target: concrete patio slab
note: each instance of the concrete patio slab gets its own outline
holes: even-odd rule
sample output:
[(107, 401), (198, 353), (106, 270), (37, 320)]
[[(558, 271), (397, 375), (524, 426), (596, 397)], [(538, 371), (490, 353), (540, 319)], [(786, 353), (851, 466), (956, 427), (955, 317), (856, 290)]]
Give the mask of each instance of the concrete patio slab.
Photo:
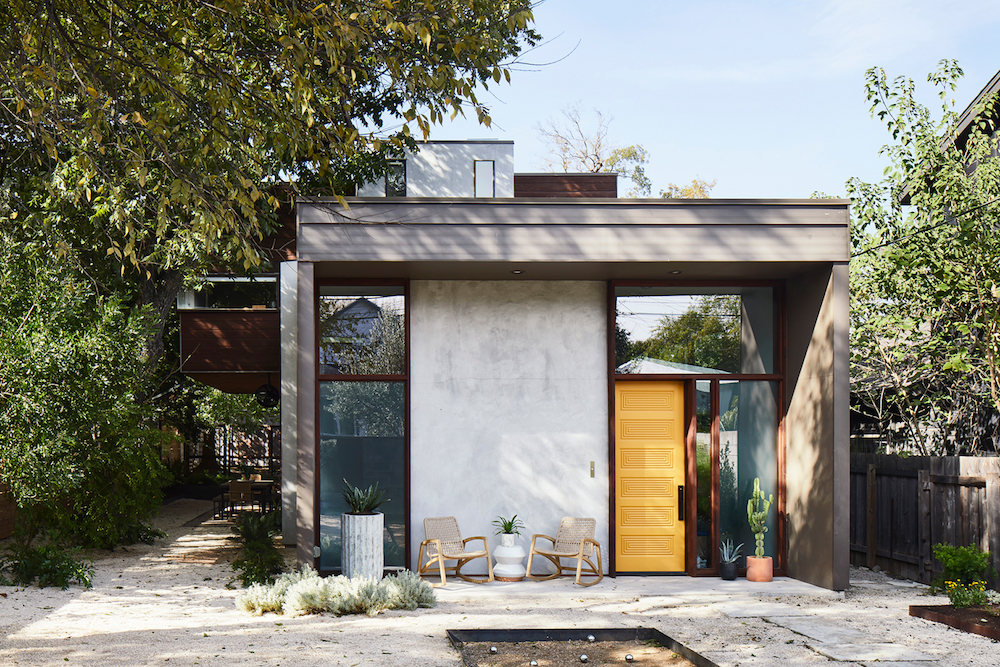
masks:
[(880, 661), (870, 662), (866, 661), (861, 664), (865, 667), (935, 667), (942, 664), (936, 661)]
[(780, 603), (773, 603), (754, 601), (733, 601), (731, 602), (718, 603), (711, 605), (728, 616), (736, 618), (765, 617), (780, 617), (807, 616), (813, 613), (811, 609)]
[(865, 634), (846, 625), (841, 621), (807, 616), (803, 617), (789, 617), (765, 617), (765, 620), (820, 642), (835, 644), (864, 643), (870, 640)]
[[(577, 586), (570, 576), (547, 581), (493, 582), (486, 584), (474, 584), (456, 579), (449, 579), (446, 586), (434, 589), (439, 600), (449, 602), (524, 599), (537, 598), (543, 600), (574, 599), (581, 600), (604, 599), (617, 601), (647, 599), (662, 600), (675, 597), (682, 604), (705, 604), (726, 600), (748, 600), (759, 596), (776, 597), (788, 597), (803, 596), (836, 600), (843, 600), (843, 594), (784, 577), (776, 578), (772, 582), (758, 583), (741, 580), (727, 582), (717, 578), (678, 576), (652, 577), (621, 576), (614, 578), (606, 577), (598, 584), (588, 587)], [(768, 614), (759, 612), (751, 615), (760, 616)], [(659, 602), (655, 602), (647, 606), (656, 606)]]
[(850, 643), (838, 644), (817, 642), (806, 645), (813, 650), (834, 660), (850, 662), (878, 661), (880, 665), (886, 661), (906, 662), (911, 661), (923, 662), (925, 667), (928, 661), (936, 661), (936, 658), (918, 650), (899, 645), (881, 643), (859, 644)]

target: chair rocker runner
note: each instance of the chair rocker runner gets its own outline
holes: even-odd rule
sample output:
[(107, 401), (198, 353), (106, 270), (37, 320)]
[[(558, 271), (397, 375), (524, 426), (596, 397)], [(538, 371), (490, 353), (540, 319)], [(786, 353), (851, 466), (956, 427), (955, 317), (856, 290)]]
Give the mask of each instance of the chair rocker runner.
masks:
[[(596, 520), (592, 518), (578, 518), (566, 517), (561, 522), (555, 538), (542, 534), (533, 534), (527, 565), (526, 577), (538, 581), (543, 581), (575, 573), (575, 583), (582, 586), (591, 586), (600, 582), (603, 578), (600, 544), (594, 538), (596, 527)], [(545, 557), (555, 565), (557, 571), (549, 575), (531, 575), (532, 560), (535, 554)], [(543, 549), (535, 546), (538, 538), (546, 539), (552, 543), (551, 549)], [(564, 566), (560, 563), (562, 558), (576, 560), (575, 565)], [(595, 580), (585, 583), (581, 581), (581, 576), (596, 576)], [(590, 557), (596, 549), (597, 561), (596, 568)]]
[[(450, 572), (455, 576), (472, 583), (486, 583), (494, 580), (492, 564), (488, 549), (488, 543), (485, 535), (462, 539), (456, 517), (436, 517), (424, 519), (425, 540), (420, 545), (418, 557), (419, 569), (417, 573), (421, 576), (433, 575), (435, 569), (440, 576), (440, 583), (431, 585), (437, 587), (446, 585), (446, 573)], [(485, 558), (487, 563), (488, 577), (480, 575), (473, 577), (462, 574), (461, 569), (466, 563), (477, 558)], [(483, 550), (467, 551), (466, 544), (475, 540), (483, 540)], [(448, 567), (444, 566), (447, 560), (457, 560), (456, 566)]]

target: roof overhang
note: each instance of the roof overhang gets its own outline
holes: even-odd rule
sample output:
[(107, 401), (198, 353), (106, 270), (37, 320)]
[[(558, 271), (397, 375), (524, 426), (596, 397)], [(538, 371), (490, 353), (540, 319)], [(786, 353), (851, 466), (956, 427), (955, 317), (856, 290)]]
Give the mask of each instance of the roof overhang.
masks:
[(841, 263), (849, 260), (849, 200), (827, 199), (790, 200), (488, 199), (373, 198), (348, 200), (348, 209), (329, 198), (299, 201), (297, 217), (298, 260), (316, 263), (319, 277), (377, 277), (497, 279), (661, 279), (665, 273), (680, 279), (783, 278), (822, 264)]

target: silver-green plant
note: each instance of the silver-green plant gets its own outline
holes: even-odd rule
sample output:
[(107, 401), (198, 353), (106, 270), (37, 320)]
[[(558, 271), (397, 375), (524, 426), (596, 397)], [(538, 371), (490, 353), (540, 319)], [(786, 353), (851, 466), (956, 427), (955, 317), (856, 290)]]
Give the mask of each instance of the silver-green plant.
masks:
[(309, 614), (328, 613), (339, 615), (364, 613), (373, 616), (384, 610), (427, 608), (436, 606), (436, 599), (432, 587), (413, 572), (406, 571), (384, 578), (377, 582), (363, 578), (351, 579), (341, 576), (321, 578), (312, 568), (304, 567), (301, 573), (287, 573), (278, 578), (272, 586), (253, 585), (236, 598), (236, 605), (239, 609), (258, 615), (270, 611), (293, 617)]
[(720, 549), (721, 561), (725, 563), (733, 563), (737, 561), (740, 555), (740, 551), (744, 545), (741, 543), (734, 547), (732, 539), (727, 539), (722, 542)]
[(759, 478), (755, 478), (753, 493), (747, 504), (747, 511), (749, 526), (755, 537), (756, 542), (755, 557), (760, 558), (764, 557), (764, 535), (768, 530), (765, 524), (770, 507), (773, 501), (773, 494), (765, 500), (765, 494), (761, 491)]

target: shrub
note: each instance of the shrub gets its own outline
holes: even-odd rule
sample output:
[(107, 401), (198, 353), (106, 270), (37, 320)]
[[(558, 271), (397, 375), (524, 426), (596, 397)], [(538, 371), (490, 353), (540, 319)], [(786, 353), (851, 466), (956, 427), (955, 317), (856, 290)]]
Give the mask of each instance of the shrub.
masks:
[(944, 569), (941, 577), (935, 580), (933, 587), (938, 590), (947, 582), (954, 582), (967, 587), (975, 582), (984, 580), (991, 574), (996, 575), (996, 571), (990, 564), (989, 560), (990, 554), (981, 550), (975, 546), (960, 547), (942, 544), (938, 544), (933, 547), (934, 556), (942, 563)]
[(232, 563), (232, 569), (241, 571), (238, 577), (244, 587), (254, 584), (263, 584), (270, 583), (276, 574), (281, 573), (284, 568), (284, 560), (273, 540), (279, 526), (276, 512), (265, 514), (253, 512), (242, 512), (237, 515), (233, 532), (237, 535), (233, 538), (243, 547), (243, 555)]
[(986, 591), (986, 585), (984, 581), (975, 581), (968, 584), (947, 580), (945, 583), (945, 589), (952, 605), (956, 608), (967, 608), (971, 606), (978, 606), (987, 604), (989, 600)]
[(436, 599), (432, 587), (413, 572), (406, 571), (384, 578), (377, 582), (362, 578), (349, 579), (341, 576), (323, 578), (310, 568), (306, 567), (299, 573), (282, 574), (271, 586), (253, 585), (237, 597), (236, 604), (239, 609), (258, 615), (268, 611), (294, 616), (326, 612), (341, 615), (364, 613), (373, 616), (384, 610), (395, 609), (411, 610), (436, 606)]
[(15, 543), (8, 547), (6, 556), (0, 559), (0, 572), (5, 571), (9, 573), (12, 583), (26, 586), (35, 583), (41, 588), (55, 586), (65, 590), (73, 581), (87, 588), (91, 588), (94, 569), (88, 562), (78, 558), (77, 550), (65, 549), (55, 545), (47, 545), (35, 547), (21, 545)]

